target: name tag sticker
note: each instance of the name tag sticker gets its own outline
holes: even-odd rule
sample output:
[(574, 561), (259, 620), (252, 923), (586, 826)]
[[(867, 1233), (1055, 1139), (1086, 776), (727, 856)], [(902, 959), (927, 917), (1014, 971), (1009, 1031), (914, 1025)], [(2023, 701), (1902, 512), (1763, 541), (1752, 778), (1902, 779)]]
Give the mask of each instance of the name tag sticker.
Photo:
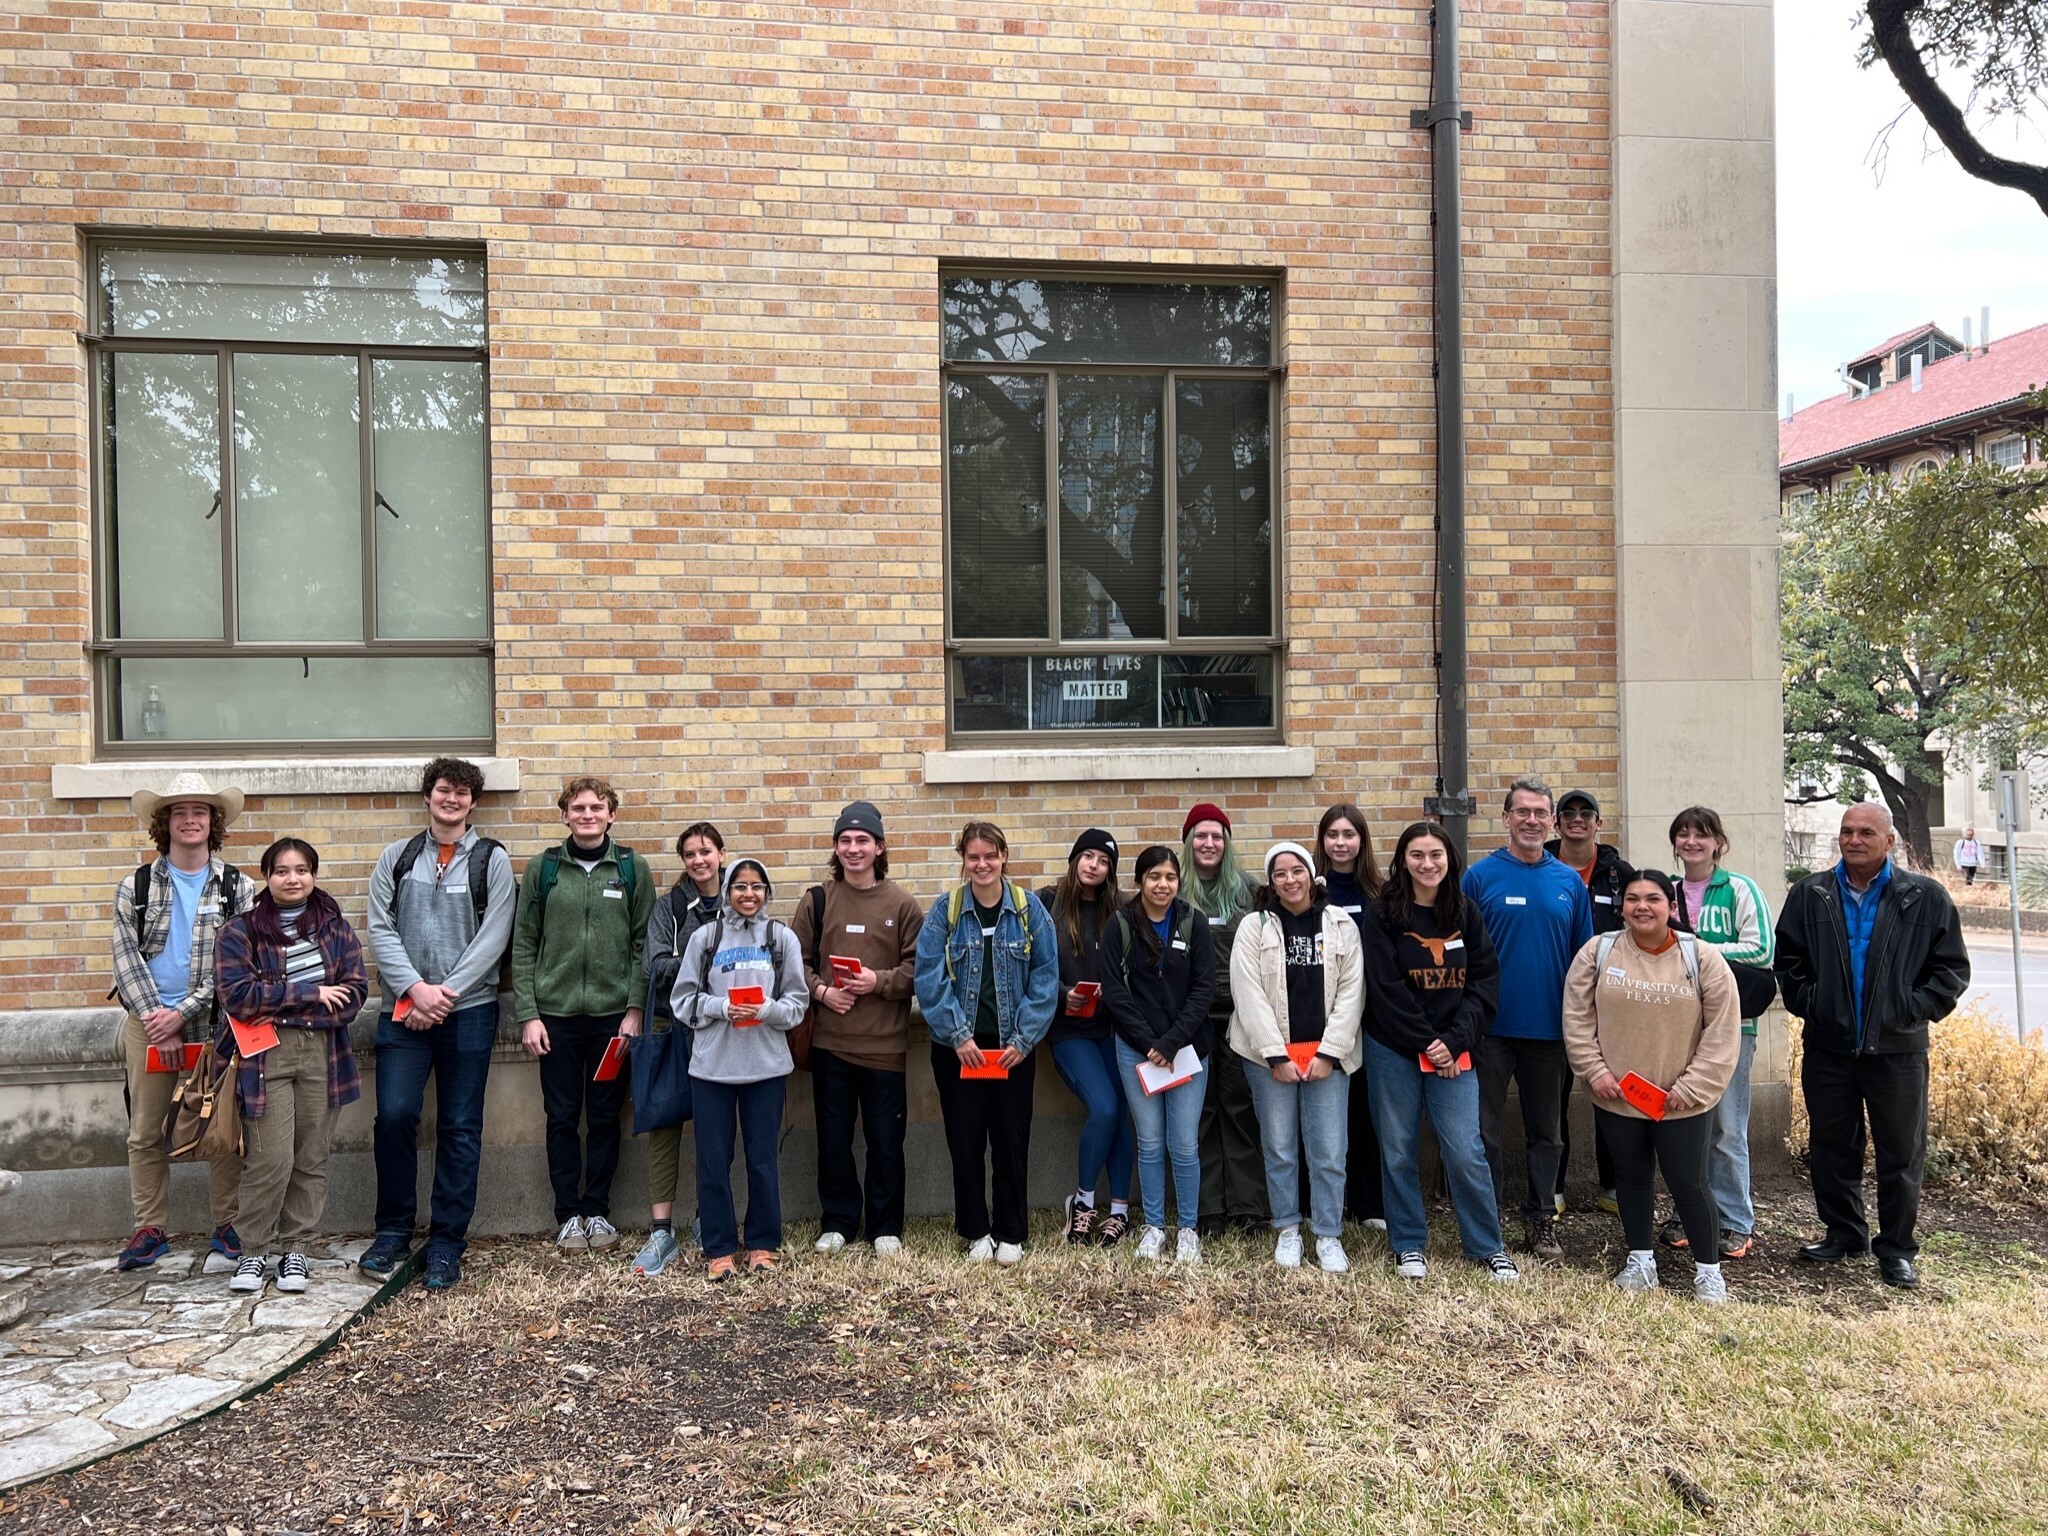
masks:
[(607, 888), (602, 891), (602, 896), (607, 899), (624, 899), (624, 891), (616, 888)]
[(468, 894), (468, 887), (466, 881), (459, 883), (446, 883), (441, 888), (445, 894)]
[(845, 926), (844, 931), (849, 934), (864, 934), (866, 930), (865, 924), (849, 924)]
[(1454, 937), (1444, 941), (1443, 948), (1446, 953), (1455, 950), (1462, 950), (1465, 946), (1462, 937)]
[(197, 910), (200, 917), (219, 917), (220, 909), (218, 902), (201, 904)]
[(1504, 904), (1512, 906), (1527, 906), (1527, 901), (1526, 897), (1514, 895), (1504, 896)]
[(1618, 980), (1625, 981), (1629, 978), (1624, 968), (1611, 966), (1607, 968), (1607, 975)]
[(1176, 939), (1172, 941), (1171, 948), (1178, 950), (1186, 950), (1188, 946), (1187, 940)]
[(1227, 924), (1227, 919), (1218, 916), (1208, 919), (1212, 926), (1223, 926)]
[(1592, 899), (1596, 904), (1609, 905), (1613, 905), (1613, 900), (1612, 896), (1596, 895)]
[(1362, 910), (1362, 907), (1358, 905), (1342, 905), (1337, 909), (1349, 915), (1357, 916)]

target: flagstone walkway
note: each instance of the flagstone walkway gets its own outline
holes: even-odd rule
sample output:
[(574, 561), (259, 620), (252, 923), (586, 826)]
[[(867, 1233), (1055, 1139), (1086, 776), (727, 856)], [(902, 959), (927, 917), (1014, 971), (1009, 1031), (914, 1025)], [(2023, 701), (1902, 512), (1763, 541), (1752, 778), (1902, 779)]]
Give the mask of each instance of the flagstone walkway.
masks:
[(322, 1345), (380, 1294), (352, 1263), (368, 1244), (361, 1238), (318, 1242), (308, 1253), (313, 1275), (307, 1292), (286, 1296), (271, 1286), (258, 1296), (230, 1294), (227, 1272), (207, 1274), (188, 1240), (151, 1268), (118, 1273), (111, 1251), (74, 1246), (0, 1249), (0, 1489), (148, 1440), (266, 1383)]

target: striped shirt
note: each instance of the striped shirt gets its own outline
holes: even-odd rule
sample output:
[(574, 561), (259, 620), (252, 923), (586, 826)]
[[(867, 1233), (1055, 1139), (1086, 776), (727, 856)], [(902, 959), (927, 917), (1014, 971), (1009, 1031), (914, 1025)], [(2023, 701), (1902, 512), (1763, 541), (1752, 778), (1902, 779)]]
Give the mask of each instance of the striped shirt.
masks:
[(278, 907), (279, 925), (292, 940), (283, 952), (285, 978), (288, 983), (320, 985), (326, 981), (325, 959), (318, 945), (310, 939), (298, 937), (298, 924), (305, 911), (303, 904), (295, 908)]

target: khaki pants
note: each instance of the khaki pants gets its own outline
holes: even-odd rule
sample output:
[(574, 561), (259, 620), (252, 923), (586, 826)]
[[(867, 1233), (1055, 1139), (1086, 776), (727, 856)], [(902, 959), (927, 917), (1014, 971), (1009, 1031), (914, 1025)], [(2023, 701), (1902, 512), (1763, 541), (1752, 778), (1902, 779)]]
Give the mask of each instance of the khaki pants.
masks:
[(315, 1232), (324, 1210), (329, 1145), (337, 1112), (328, 1105), (327, 1040), (324, 1032), (281, 1026), (278, 1045), (263, 1055), (267, 1101), (264, 1116), (244, 1119), (245, 1154), (241, 1185), (241, 1236), (246, 1254), (265, 1255), (300, 1252)]
[[(164, 1150), (165, 1128), (179, 1073), (154, 1073), (147, 1071), (148, 1036), (141, 1020), (131, 1015), (126, 1018), (122, 1033), (130, 1117), (127, 1147), (136, 1227), (169, 1228), (170, 1166)], [(211, 1163), (211, 1206), (213, 1227), (235, 1224), (241, 1164), (231, 1159)]]

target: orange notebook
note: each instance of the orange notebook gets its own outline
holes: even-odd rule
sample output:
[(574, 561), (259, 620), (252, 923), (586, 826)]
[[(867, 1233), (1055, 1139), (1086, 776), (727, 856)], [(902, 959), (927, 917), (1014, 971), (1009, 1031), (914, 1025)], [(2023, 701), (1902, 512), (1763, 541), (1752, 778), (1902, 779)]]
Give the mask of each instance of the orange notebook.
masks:
[(1319, 1051), (1320, 1041), (1291, 1042), (1286, 1045), (1286, 1053), (1298, 1072), (1305, 1076), (1311, 1063)]
[(238, 1055), (245, 1059), (257, 1056), (276, 1046), (279, 1039), (275, 1025), (268, 1020), (242, 1021), (230, 1018), (229, 1022), (235, 1041)]
[(1619, 1086), (1626, 1101), (1652, 1120), (1661, 1120), (1665, 1116), (1668, 1093), (1632, 1071), (1620, 1077)]
[(617, 1078), (627, 1059), (630, 1043), (626, 1036), (615, 1036), (608, 1044), (593, 1077), (595, 1081), (608, 1082)]
[(147, 1053), (147, 1071), (154, 1073), (173, 1073), (192, 1070), (196, 1067), (203, 1047), (197, 1042), (188, 1042), (181, 1045), (166, 1047), (149, 1046)]
[(983, 1064), (979, 1067), (972, 1067), (962, 1064), (960, 1074), (962, 1080), (1007, 1080), (1010, 1070), (1001, 1064), (1001, 1051), (983, 1051)]
[(835, 985), (858, 978), (863, 967), (860, 959), (834, 955), (828, 957), (828, 964), (833, 974)]
[[(1469, 1072), (1472, 1068), (1470, 1052), (1461, 1052), (1456, 1059), (1455, 1064), (1460, 1073)], [(1427, 1053), (1419, 1053), (1420, 1070), (1427, 1074), (1434, 1074), (1437, 1069)]]
[[(728, 1004), (750, 1005), (758, 1008), (765, 1004), (765, 989), (758, 985), (732, 987), (725, 996)], [(729, 1019), (733, 1028), (756, 1027), (760, 1022), (759, 1017), (747, 1020)]]
[(1073, 990), (1082, 995), (1082, 1005), (1071, 1013), (1070, 1017), (1091, 1018), (1096, 1013), (1101, 991), (1100, 982), (1077, 982)]

